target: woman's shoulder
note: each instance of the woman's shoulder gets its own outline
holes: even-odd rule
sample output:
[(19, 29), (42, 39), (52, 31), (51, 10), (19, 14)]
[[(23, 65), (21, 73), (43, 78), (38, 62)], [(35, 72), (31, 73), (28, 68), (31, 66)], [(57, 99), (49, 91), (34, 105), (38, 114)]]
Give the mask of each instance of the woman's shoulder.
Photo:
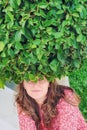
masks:
[[(75, 93), (73, 91), (66, 89), (64, 90), (65, 96), (65, 97), (60, 99), (57, 105), (57, 109), (59, 114), (57, 114), (61, 117), (59, 118), (64, 118), (65, 121), (66, 117), (68, 119), (69, 117), (71, 121), (71, 118), (76, 119), (77, 119), (78, 107), (78, 101), (77, 101)], [(73, 118), (72, 116), (73, 114)]]
[(16, 104), (17, 111), (18, 115), (20, 118), (23, 117), (29, 118), (29, 117), (25, 111), (23, 111), (19, 104)]
[(80, 98), (79, 97), (75, 91), (69, 88), (70, 89), (66, 88), (65, 87), (64, 92), (65, 96), (59, 100), (59, 104), (58, 102), (57, 107), (72, 107), (72, 108), (76, 106), (77, 107), (78, 106), (80, 102)]
[(70, 89), (65, 89), (64, 91), (65, 95), (64, 100), (74, 106), (78, 106), (80, 102), (80, 98), (76, 92), (74, 90)]
[(61, 98), (58, 104), (57, 105), (58, 115), (56, 119), (56, 120), (60, 122), (60, 127), (63, 129), (70, 129), (74, 128), (73, 129), (85, 130), (87, 129), (87, 125), (79, 109), (78, 105), (77, 96), (75, 92), (69, 89), (65, 89), (64, 91), (65, 95), (65, 98)]

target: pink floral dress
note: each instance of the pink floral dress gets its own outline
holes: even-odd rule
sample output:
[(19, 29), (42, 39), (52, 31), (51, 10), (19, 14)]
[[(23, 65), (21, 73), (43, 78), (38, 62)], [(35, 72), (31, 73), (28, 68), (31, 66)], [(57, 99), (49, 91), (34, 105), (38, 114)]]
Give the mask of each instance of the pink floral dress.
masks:
[[(57, 105), (58, 115), (53, 119), (52, 124), (53, 129), (51, 130), (87, 130), (87, 124), (84, 119), (78, 107), (76, 106), (74, 106), (70, 104), (63, 99), (61, 99), (59, 103)], [(19, 122), (20, 128), (20, 130), (36, 130), (35, 122), (28, 116), (23, 112), (19, 113), (18, 111)], [(72, 93), (70, 90), (66, 90), (65, 92), (67, 97), (68, 96), (71, 100), (73, 98), (73, 94)], [(45, 128), (43, 124), (42, 126), (42, 130), (49, 130), (46, 127)]]

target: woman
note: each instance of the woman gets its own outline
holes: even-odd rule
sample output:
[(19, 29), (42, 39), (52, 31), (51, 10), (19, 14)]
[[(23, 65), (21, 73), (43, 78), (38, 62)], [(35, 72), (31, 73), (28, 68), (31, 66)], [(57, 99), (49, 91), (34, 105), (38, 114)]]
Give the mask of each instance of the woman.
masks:
[(48, 81), (45, 77), (43, 80), (39, 80), (36, 82), (31, 81), (27, 82), (28, 81), (23, 81), (19, 86), (18, 94), (17, 94), (16, 98), (18, 114), (20, 127), (20, 130), (87, 130), (87, 125), (78, 107), (79, 102), (79, 98), (71, 88), (63, 86), (58, 85), (56, 82), (57, 81), (52, 82), (48, 82)]

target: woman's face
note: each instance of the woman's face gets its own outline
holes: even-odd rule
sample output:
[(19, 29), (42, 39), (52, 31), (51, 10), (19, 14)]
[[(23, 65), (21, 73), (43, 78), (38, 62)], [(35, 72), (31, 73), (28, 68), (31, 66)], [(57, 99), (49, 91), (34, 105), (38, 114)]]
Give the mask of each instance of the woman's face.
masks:
[(46, 97), (48, 91), (49, 83), (47, 79), (45, 78), (42, 80), (38, 80), (37, 82), (29, 81), (30, 82), (24, 81), (24, 87), (27, 92), (29, 96), (36, 100), (38, 104), (42, 104)]

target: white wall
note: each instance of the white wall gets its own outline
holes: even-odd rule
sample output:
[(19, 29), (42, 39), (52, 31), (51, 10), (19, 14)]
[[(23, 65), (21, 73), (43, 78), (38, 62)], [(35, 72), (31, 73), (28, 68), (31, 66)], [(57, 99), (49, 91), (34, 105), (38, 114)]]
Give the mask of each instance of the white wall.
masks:
[(15, 104), (15, 100), (14, 95), (15, 95), (15, 91), (12, 90), (6, 87), (4, 88), (6, 89), (0, 89), (0, 130), (19, 130), (19, 124), (18, 119), (17, 112)]

